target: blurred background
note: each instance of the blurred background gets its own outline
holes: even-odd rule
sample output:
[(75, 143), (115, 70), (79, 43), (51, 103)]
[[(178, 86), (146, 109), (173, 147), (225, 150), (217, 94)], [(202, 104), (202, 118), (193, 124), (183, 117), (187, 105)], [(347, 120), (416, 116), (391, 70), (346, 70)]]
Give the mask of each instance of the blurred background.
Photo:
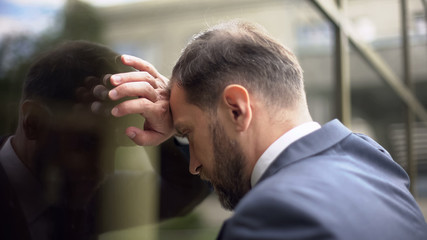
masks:
[[(294, 51), (303, 67), (309, 106), (314, 119), (322, 124), (342, 115), (337, 108), (342, 98), (337, 98), (337, 68), (341, 63), (337, 58), (336, 24), (331, 23), (322, 6), (335, 6), (335, 0), (162, 0), (117, 0), (113, 1), (91, 0), (0, 0), (0, 135), (10, 134), (15, 130), (21, 85), (31, 61), (35, 55), (57, 43), (70, 39), (84, 39), (105, 44), (120, 53), (138, 56), (152, 63), (164, 76), (169, 76), (173, 66), (189, 39), (198, 32), (221, 21), (238, 18), (256, 22), (262, 25), (276, 38)], [(376, 69), (366, 56), (366, 52), (375, 54), (399, 81), (403, 82), (406, 75), (405, 68), (404, 40), (402, 40), (402, 0), (346, 0), (344, 13), (348, 20), (347, 29), (351, 29), (354, 38), (345, 51), (348, 64), (346, 68), (349, 81), (344, 108), (348, 113), (345, 124), (353, 130), (369, 135), (389, 150), (395, 160), (411, 173), (413, 193), (427, 217), (427, 125), (416, 116), (411, 125), (412, 133), (413, 165), (408, 164), (405, 123), (406, 119), (406, 104), (389, 83)], [(222, 209), (213, 193), (188, 216), (172, 219), (156, 225), (133, 228), (101, 235), (99, 239), (214, 239), (224, 219), (233, 214)], [(408, 35), (409, 71), (412, 81), (413, 95), (422, 106), (427, 107), (427, 49), (426, 0), (407, 0), (406, 31)], [(140, 165), (136, 159), (117, 163), (116, 168), (133, 168)], [(148, 158), (156, 158), (157, 148), (146, 148), (142, 154)], [(356, 47), (359, 42), (370, 49), (364, 52)], [(138, 147), (135, 154), (143, 150)]]

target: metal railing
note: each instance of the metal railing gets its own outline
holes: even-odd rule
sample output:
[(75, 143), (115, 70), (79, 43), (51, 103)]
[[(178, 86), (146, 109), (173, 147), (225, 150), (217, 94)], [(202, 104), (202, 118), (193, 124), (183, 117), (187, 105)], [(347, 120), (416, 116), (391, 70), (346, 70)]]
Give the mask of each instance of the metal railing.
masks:
[[(416, 115), (427, 127), (427, 111), (414, 94), (410, 70), (410, 54), (407, 21), (407, 0), (400, 0), (402, 32), (403, 72), (404, 70), (403, 80), (398, 77), (375, 51), (372, 50), (369, 45), (359, 39), (353, 30), (350, 21), (346, 18), (347, 0), (335, 0), (335, 3), (321, 0), (311, 0), (311, 3), (334, 25), (336, 36), (335, 40), (336, 52), (336, 89), (337, 103), (336, 110), (337, 116), (343, 123), (349, 127), (351, 126), (351, 114), (349, 64), (349, 42), (372, 69), (385, 81), (407, 106), (405, 130), (406, 134), (406, 146), (407, 170), (411, 183), (410, 189), (411, 193), (415, 195), (415, 190), (417, 170), (417, 163), (414, 157), (413, 146), (413, 126)], [(426, 5), (426, 0), (420, 0), (423, 2), (425, 11), (427, 13)]]

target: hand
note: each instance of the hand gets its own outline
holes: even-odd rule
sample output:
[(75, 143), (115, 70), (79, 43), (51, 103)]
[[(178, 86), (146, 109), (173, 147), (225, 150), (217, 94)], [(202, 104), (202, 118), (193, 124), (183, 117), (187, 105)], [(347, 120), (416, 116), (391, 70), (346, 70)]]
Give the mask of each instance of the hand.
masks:
[(132, 99), (126, 100), (115, 106), (111, 111), (112, 115), (118, 117), (124, 116), (130, 114), (141, 114), (145, 119), (143, 130), (133, 126), (126, 128), (126, 135), (130, 138), (137, 144), (143, 146), (154, 145), (158, 145), (168, 139), (174, 134), (174, 130), (169, 105), (169, 92), (167, 86), (170, 80), (158, 73), (156, 69), (149, 63), (139, 58), (127, 55), (122, 55), (121, 59), (124, 64), (132, 67), (140, 71), (115, 74), (110, 77), (110, 82), (114, 87), (108, 94), (109, 98), (114, 101), (127, 97), (138, 97)]

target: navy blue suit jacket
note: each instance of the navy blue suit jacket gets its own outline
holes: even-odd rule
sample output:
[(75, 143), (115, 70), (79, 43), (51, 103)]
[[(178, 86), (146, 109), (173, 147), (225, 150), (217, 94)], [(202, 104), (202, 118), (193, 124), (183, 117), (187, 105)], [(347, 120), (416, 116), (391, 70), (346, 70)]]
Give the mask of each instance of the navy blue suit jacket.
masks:
[(283, 151), (262, 176), (259, 182), (245, 196), (238, 204), (232, 217), (225, 222), (218, 239), (301, 239), (390, 240), (404, 240), (427, 239), (427, 224), (416, 202), (408, 190), (409, 182), (407, 174), (390, 156), (381, 146), (368, 137), (353, 133), (336, 120), (326, 124), (320, 129), (296, 141)]

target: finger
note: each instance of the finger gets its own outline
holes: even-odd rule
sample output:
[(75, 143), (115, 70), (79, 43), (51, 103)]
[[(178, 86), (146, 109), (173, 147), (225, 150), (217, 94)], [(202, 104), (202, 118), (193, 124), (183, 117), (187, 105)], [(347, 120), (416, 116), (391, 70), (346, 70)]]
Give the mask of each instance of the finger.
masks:
[(101, 100), (106, 100), (108, 96), (109, 90), (103, 85), (98, 85), (94, 87), (93, 91), (93, 95), (97, 98)]
[(93, 113), (107, 117), (108, 116), (110, 116), (111, 108), (112, 107), (109, 107), (105, 104), (102, 103), (98, 101), (96, 101), (92, 103), (90, 107), (92, 112)]
[(108, 94), (111, 100), (117, 100), (124, 97), (135, 97), (146, 98), (153, 102), (157, 101), (158, 97), (158, 94), (156, 90), (149, 84), (145, 82), (132, 82), (124, 84), (123, 84), (111, 90)]
[(96, 114), (100, 114), (102, 111), (102, 104), (100, 102), (96, 101), (92, 103), (91, 106), (91, 111)]
[(136, 57), (129, 55), (122, 55), (121, 58), (123, 64), (130, 66), (138, 70), (147, 72), (153, 76), (154, 78), (158, 78), (160, 74), (158, 72), (152, 64), (146, 61)]
[(160, 144), (170, 138), (170, 136), (154, 131), (149, 130), (145, 130), (145, 131), (135, 127), (130, 127), (126, 129), (126, 135), (136, 144), (142, 146), (156, 146)]
[(150, 117), (152, 114), (156, 112), (157, 105), (149, 100), (145, 98), (137, 98), (139, 99), (134, 99), (125, 101), (117, 105), (111, 110), (111, 114), (116, 117), (119, 117), (130, 114), (140, 114), (145, 117)]
[(114, 87), (113, 86), (110, 79), (112, 75), (113, 74), (107, 74), (103, 76), (101, 83), (102, 84), (108, 88), (110, 89)]
[(158, 87), (156, 79), (149, 73), (147, 72), (126, 72), (128, 73), (123, 73), (115, 74), (110, 77), (110, 82), (113, 86), (117, 86), (125, 83), (132, 82), (146, 82), (150, 84), (153, 88), (157, 88)]

